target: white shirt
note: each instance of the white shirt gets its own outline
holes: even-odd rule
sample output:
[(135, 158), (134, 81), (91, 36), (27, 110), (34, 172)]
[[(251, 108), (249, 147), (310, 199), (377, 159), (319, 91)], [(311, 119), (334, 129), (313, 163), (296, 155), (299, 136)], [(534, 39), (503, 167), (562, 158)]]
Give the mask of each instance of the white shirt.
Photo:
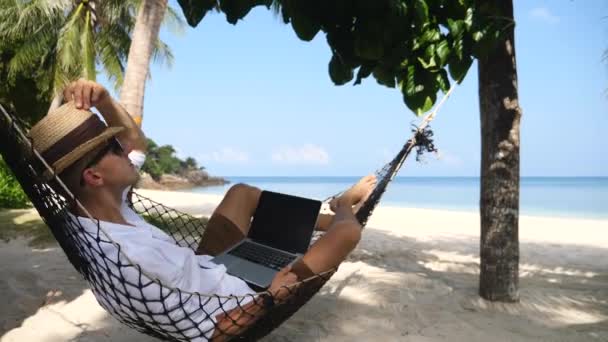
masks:
[[(85, 231), (83, 235), (91, 244), (91, 255), (104, 270), (100, 272), (105, 279), (94, 280), (92, 289), (99, 303), (111, 313), (118, 311), (119, 316), (127, 316), (135, 320), (142, 319), (147, 322), (160, 324), (159, 328), (181, 338), (187, 337), (194, 341), (204, 341), (205, 338), (192, 339), (202, 331), (208, 339), (213, 335), (216, 316), (251, 301), (255, 292), (243, 281), (226, 273), (226, 267), (211, 262), (212, 257), (207, 255), (195, 255), (190, 248), (178, 246), (172, 238), (156, 227), (148, 223), (130, 208), (123, 199), (121, 212), (126, 221), (133, 226), (99, 221), (99, 229), (96, 221), (82, 217), (77, 217)], [(144, 155), (138, 151), (133, 151), (128, 155), (132, 162), (138, 169), (143, 165)], [(166, 287), (203, 295), (203, 296), (192, 295), (164, 289), (161, 297), (161, 287), (152, 280), (158, 280)], [(138, 265), (147, 276), (141, 274), (133, 267), (117, 267), (119, 261), (121, 265), (132, 264)], [(234, 299), (215, 297), (220, 296), (247, 296), (238, 302)], [(184, 311), (191, 313), (188, 319), (180, 320), (185, 316)], [(109, 276), (122, 274), (123, 280)], [(125, 294), (137, 300), (127, 300)], [(103, 241), (97, 243), (97, 236)], [(112, 298), (120, 298), (119, 303)], [(176, 326), (182, 333), (175, 331)]]

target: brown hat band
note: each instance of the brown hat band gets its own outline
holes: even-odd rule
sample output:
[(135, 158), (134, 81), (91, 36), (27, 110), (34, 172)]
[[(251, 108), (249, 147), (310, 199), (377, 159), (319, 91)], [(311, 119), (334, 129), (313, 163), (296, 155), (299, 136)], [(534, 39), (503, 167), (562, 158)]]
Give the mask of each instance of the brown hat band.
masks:
[(90, 140), (100, 135), (107, 127), (99, 118), (97, 115), (92, 115), (69, 133), (63, 137), (45, 151), (42, 153), (42, 157), (51, 165), (72, 151), (77, 147)]

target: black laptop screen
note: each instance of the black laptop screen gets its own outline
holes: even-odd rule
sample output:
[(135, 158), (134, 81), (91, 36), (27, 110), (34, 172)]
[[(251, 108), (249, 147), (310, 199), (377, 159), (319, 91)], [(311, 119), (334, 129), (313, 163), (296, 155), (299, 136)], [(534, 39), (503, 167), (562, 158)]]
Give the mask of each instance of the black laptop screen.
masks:
[(254, 215), (248, 237), (257, 242), (293, 253), (304, 253), (308, 248), (321, 205), (320, 201), (283, 194), (263, 190), (258, 206)]

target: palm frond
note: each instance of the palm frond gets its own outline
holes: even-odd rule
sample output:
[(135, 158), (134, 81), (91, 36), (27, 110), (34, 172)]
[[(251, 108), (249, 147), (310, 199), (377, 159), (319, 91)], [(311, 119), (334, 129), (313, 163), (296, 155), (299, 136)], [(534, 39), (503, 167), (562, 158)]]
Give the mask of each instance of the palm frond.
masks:
[(167, 6), (167, 10), (164, 17), (163, 21), (163, 25), (172, 33), (179, 36), (183, 35), (185, 31), (186, 23), (184, 19), (182, 14), (170, 6)]
[[(70, 0), (0, 0), (0, 51), (11, 51), (11, 61), (7, 64), (12, 78), (22, 73), (37, 73), (47, 90), (50, 85), (57, 94), (68, 82), (78, 77), (94, 78), (98, 70), (106, 74), (115, 87), (122, 85), (131, 40), (131, 36), (142, 0), (87, 0), (95, 3), (97, 25), (91, 27), (89, 7), (86, 2)], [(168, 6), (163, 22), (164, 27), (174, 34), (184, 34), (185, 22), (181, 13)], [(168, 45), (159, 39), (155, 44), (152, 57), (153, 61), (171, 67), (175, 58)]]
[(108, 27), (104, 27), (98, 34), (99, 39), (104, 43), (101, 44), (109, 44), (113, 46), (113, 50), (117, 55), (118, 58), (124, 62), (127, 58), (131, 44), (131, 38), (129, 32), (124, 28), (117, 25)]
[[(97, 42), (97, 49), (99, 62), (116, 91), (118, 91), (124, 80), (124, 64), (128, 51), (128, 47), (130, 42), (130, 38), (127, 33), (120, 34), (120, 32), (115, 32), (111, 34), (105, 31), (110, 29), (104, 29), (104, 31), (100, 32)], [(120, 37), (124, 42), (120, 43), (115, 37)]]
[(82, 69), (81, 46), (81, 39), (83, 19), (81, 16), (83, 12), (84, 5), (81, 3), (71, 15), (70, 19), (62, 29), (59, 35), (59, 38), (57, 44), (57, 54), (58, 56), (57, 61), (60, 68), (66, 71), (73, 68)]
[(54, 66), (53, 79), (52, 83), (53, 85), (53, 96), (59, 94), (70, 81), (74, 80), (77, 76), (73, 73), (68, 70), (61, 68), (59, 64), (55, 62)]
[(56, 37), (50, 31), (40, 31), (39, 33), (27, 40), (25, 40), (12, 51), (15, 53), (8, 64), (8, 75), (9, 79), (14, 80), (17, 75), (24, 73), (31, 73), (37, 66), (41, 65), (46, 57), (49, 50), (52, 49), (54, 41)]
[(76, 2), (72, 0), (35, 0), (29, 2), (35, 3), (45, 16), (50, 16), (58, 12), (58, 11), (62, 12), (73, 9), (74, 5)]
[(271, 9), (273, 13), (273, 14), (278, 15), (282, 14), (281, 13), (282, 5), (281, 1), (275, 0), (273, 0), (271, 5)]
[(107, 0), (100, 3), (98, 10), (98, 19), (100, 23), (99, 27), (105, 27), (120, 26), (126, 29), (130, 32), (134, 28), (137, 7), (136, 3), (139, 1), (133, 0), (124, 0), (120, 1), (112, 0)]
[(17, 40), (28, 39), (34, 33), (42, 29), (47, 29), (49, 25), (57, 27), (63, 20), (63, 12), (58, 10), (56, 11), (49, 11), (41, 5), (39, 1), (22, 2), (18, 1), (3, 1), (0, 10), (0, 37), (4, 40)]
[(96, 59), (95, 48), (93, 33), (93, 24), (91, 20), (91, 12), (88, 10), (86, 10), (86, 14), (83, 31), (81, 37), (81, 43), (83, 50), (83, 75), (86, 79), (91, 80), (96, 80), (96, 76), (95, 63)]
[(158, 39), (155, 44), (152, 57), (154, 62), (161, 65), (165, 65), (170, 68), (172, 67), (174, 60), (174, 56), (170, 48), (166, 43), (159, 39)]

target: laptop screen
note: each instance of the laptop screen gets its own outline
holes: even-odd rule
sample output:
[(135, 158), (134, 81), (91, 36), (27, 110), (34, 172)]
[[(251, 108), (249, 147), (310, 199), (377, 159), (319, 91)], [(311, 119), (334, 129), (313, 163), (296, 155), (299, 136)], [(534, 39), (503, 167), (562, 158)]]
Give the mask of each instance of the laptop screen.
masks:
[(308, 248), (321, 206), (321, 201), (267, 191), (263, 191), (260, 198), (259, 203), (253, 218), (248, 236), (252, 240), (265, 245), (293, 253), (305, 253)]

